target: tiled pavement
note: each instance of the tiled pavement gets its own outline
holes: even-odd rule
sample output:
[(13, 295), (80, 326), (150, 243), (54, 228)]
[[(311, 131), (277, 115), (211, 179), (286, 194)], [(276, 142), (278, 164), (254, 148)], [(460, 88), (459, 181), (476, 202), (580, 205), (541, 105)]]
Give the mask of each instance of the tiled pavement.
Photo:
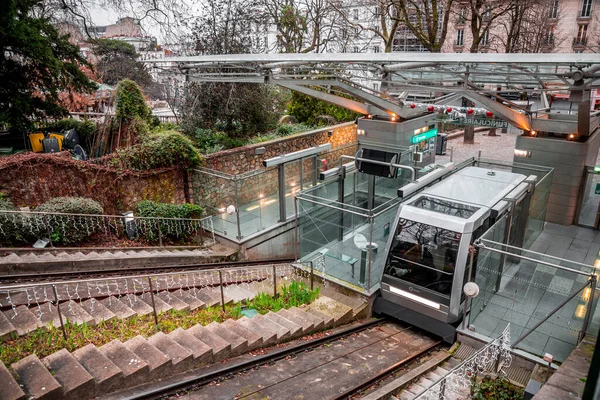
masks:
[(458, 163), (472, 157), (477, 157), (480, 150), (482, 159), (489, 159), (505, 161), (512, 161), (513, 157), (517, 133), (501, 133), (499, 129), (496, 137), (487, 136), (488, 131), (479, 132), (475, 132), (475, 144), (464, 144), (462, 136), (456, 137), (448, 141), (446, 155), (440, 156), (436, 155), (436, 163), (445, 163), (450, 161), (450, 148), (453, 147), (453, 162)]
[[(571, 294), (586, 283), (588, 277), (537, 263), (522, 260), (517, 264), (508, 262), (503, 274), (499, 289), (496, 293), (490, 287), (498, 275), (482, 266), (476, 279), (483, 291), (473, 303), (471, 324), (477, 332), (492, 337), (497, 337), (510, 321), (513, 342), (539, 322)], [(548, 223), (529, 250), (555, 257), (564, 258), (571, 261), (562, 261), (529, 253), (523, 255), (586, 272), (593, 271), (600, 249), (600, 233), (589, 229), (573, 226), (565, 226)], [(549, 352), (558, 361), (563, 361), (575, 347), (588, 305), (586, 300), (590, 297), (590, 290), (586, 289), (563, 307), (520, 343), (518, 347), (535, 354), (542, 355)], [(600, 325), (600, 312), (595, 308), (590, 327), (587, 332), (597, 333)], [(588, 267), (574, 263), (585, 263)]]

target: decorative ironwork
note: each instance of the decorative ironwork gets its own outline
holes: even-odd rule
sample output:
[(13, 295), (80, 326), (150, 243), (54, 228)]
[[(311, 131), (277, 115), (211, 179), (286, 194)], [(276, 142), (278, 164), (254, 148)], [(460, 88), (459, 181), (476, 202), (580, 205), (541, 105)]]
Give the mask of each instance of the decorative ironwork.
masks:
[(505, 376), (512, 362), (512, 356), (510, 352), (510, 324), (508, 324), (501, 335), (493, 341), (479, 350), (472, 356), (450, 371), (448, 374), (437, 381), (430, 387), (416, 397), (415, 400), (441, 400), (446, 398), (453, 399), (469, 399), (473, 379), (482, 374), (496, 374), (500, 376)]

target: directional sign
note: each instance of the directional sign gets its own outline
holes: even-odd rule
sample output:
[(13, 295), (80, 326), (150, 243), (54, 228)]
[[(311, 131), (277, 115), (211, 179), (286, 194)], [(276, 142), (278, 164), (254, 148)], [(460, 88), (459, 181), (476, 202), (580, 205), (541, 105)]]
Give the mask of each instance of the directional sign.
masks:
[(508, 122), (498, 119), (481, 118), (473, 117), (460, 117), (460, 118), (447, 121), (457, 125), (481, 126), (495, 128), (508, 128)]
[(416, 136), (411, 137), (411, 142), (412, 144), (416, 144), (434, 137), (437, 136), (438, 130), (437, 128), (434, 128), (423, 133), (415, 135)]

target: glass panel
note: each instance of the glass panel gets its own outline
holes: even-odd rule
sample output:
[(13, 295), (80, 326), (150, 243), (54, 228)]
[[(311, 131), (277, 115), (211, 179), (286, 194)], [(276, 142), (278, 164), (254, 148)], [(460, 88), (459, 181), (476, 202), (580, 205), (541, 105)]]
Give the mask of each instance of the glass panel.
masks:
[(278, 173), (277, 167), (276, 168), (253, 172), (245, 175), (238, 180), (238, 197), (240, 217), (240, 226), (242, 237), (246, 237), (253, 234), (268, 228), (278, 223), (279, 219), (279, 208)]
[(589, 173), (587, 177), (584, 194), (583, 193), (582, 201), (578, 218), (578, 224), (583, 226), (594, 227), (598, 210), (600, 203), (600, 192), (600, 174)]
[(450, 295), (453, 277), (461, 234), (444, 229), (400, 218), (386, 266), (385, 273), (389, 275), (445, 295)]
[(459, 217), (465, 219), (467, 219), (473, 215), (480, 208), (463, 204), (441, 199), (428, 197), (424, 196), (411, 203), (412, 206), (423, 209), (432, 211), (443, 214)]
[(290, 219), (294, 217), (295, 213), (294, 206), (294, 197), (297, 192), (300, 191), (300, 169), (302, 166), (302, 160), (292, 162), (284, 164), (285, 174), (285, 191), (286, 213), (286, 218)]

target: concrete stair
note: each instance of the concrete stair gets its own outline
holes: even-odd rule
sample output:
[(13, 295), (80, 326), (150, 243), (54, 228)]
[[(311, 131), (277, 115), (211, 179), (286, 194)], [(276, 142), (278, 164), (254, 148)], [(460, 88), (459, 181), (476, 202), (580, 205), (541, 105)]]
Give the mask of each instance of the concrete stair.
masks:
[[(261, 347), (271, 346), (286, 340), (315, 332), (327, 326), (333, 326), (347, 319), (350, 307), (341, 305), (335, 306), (332, 298), (325, 299), (307, 306), (280, 310), (249, 318), (245, 316), (237, 320), (227, 320), (220, 324), (213, 322), (205, 326), (196, 325), (186, 330), (179, 328), (167, 334), (159, 332), (148, 338), (137, 336), (126, 341), (114, 340), (99, 347), (88, 345), (71, 353), (63, 349), (40, 360), (33, 354), (14, 364), (8, 369), (0, 367), (0, 399), (41, 398), (45, 399), (60, 398), (85, 399), (96, 397), (100, 398), (104, 395), (179, 373), (203, 367)], [(128, 300), (114, 298), (113, 304), (123, 304)], [(89, 304), (80, 306), (85, 312), (90, 311)], [(87, 314), (98, 319), (95, 309)], [(112, 311), (107, 306), (102, 312)], [(105, 304), (106, 299), (96, 304)]]

